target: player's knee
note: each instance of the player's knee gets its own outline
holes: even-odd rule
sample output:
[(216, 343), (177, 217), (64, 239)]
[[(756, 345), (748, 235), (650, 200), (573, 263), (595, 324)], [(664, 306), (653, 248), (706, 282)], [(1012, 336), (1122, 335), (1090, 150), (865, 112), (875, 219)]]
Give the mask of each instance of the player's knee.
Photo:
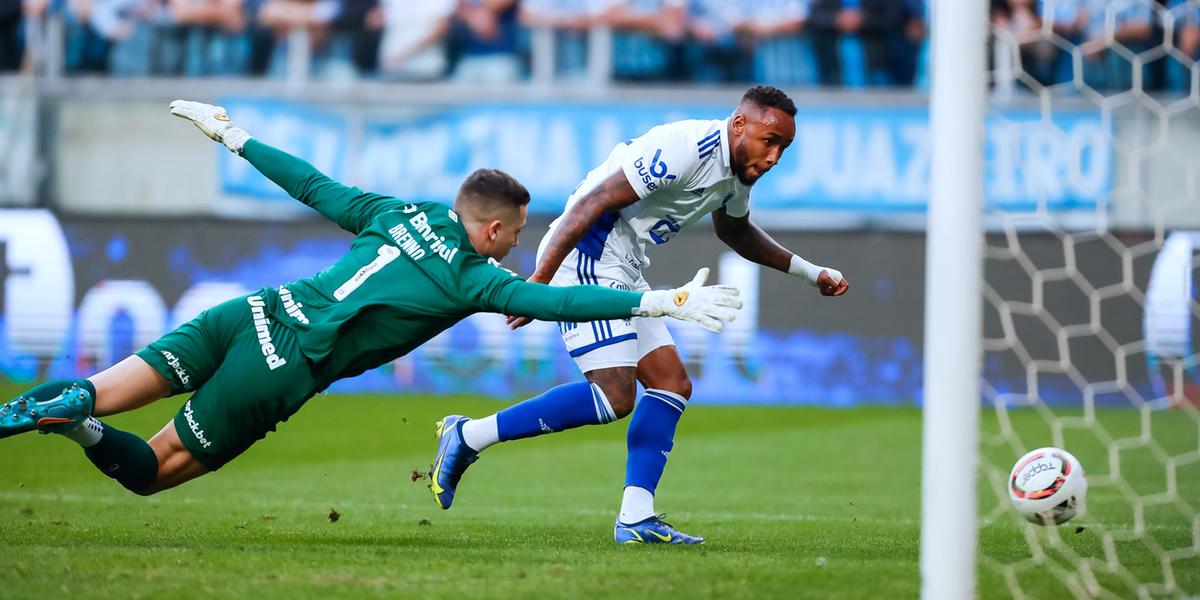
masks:
[(657, 379), (646, 386), (652, 389), (659, 389), (674, 393), (680, 396), (686, 400), (690, 399), (693, 387), (691, 380), (684, 372), (679, 374)]
[(632, 389), (628, 389), (622, 387), (611, 392), (605, 390), (605, 394), (611, 408), (617, 419), (623, 418), (627, 416), (632, 412), (635, 403), (634, 392)]
[(692, 392), (692, 383), (689, 377), (685, 374), (679, 377), (672, 382), (670, 387), (664, 388), (679, 395), (686, 400), (690, 399)]
[(601, 369), (589, 372), (585, 375), (593, 383), (599, 386), (617, 419), (623, 418), (631, 413), (634, 407), (636, 390), (636, 371), (630, 367), (618, 367), (609, 369)]

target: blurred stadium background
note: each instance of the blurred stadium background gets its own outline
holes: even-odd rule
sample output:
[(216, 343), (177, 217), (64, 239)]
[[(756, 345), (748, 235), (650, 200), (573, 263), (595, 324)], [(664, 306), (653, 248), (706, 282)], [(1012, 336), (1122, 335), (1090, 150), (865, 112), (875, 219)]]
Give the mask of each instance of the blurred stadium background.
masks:
[[(794, 281), (739, 260), (700, 224), (658, 252), (647, 275), (652, 285), (675, 283), (702, 263), (749, 296), (746, 309), (720, 337), (670, 323), (695, 383), (694, 404), (842, 406), (849, 420), (882, 418), (871, 405), (892, 405), (899, 424), (921, 403), (925, 220), (930, 171), (928, 2), (915, 0), (0, 0), (0, 379), (12, 382), (87, 375), (120, 359), (217, 301), (314, 273), (346, 249), (346, 235), (290, 200), (246, 164), (166, 114), (170, 99), (188, 98), (219, 103), (250, 133), (309, 160), (336, 179), (397, 196), (449, 202), (462, 177), (479, 166), (501, 167), (521, 180), (533, 194), (529, 229), (507, 266), (531, 274), (537, 242), (578, 182), (616, 144), (666, 120), (725, 116), (751, 82), (782, 86), (800, 105), (795, 144), (753, 191), (754, 218), (789, 248), (845, 272), (855, 286), (843, 300), (824, 301)], [(986, 259), (982, 504), (983, 532), (984, 595), (1039, 595), (1058, 586), (1075, 597), (1200, 594), (1200, 471), (1195, 274), (1200, 241), (1197, 158), (1200, 136), (1200, 6), (1195, 0), (991, 0), (985, 157)], [(476, 315), (395, 364), (333, 386), (333, 393), (474, 394), (508, 401), (579, 376), (551, 324), (539, 323), (512, 334), (495, 315)], [(1002, 497), (1008, 467), (1024, 450), (1051, 444), (1070, 447), (1089, 469), (1101, 500), (1093, 538), (1077, 544), (1015, 525)], [(1014, 535), (1022, 549), (988, 552), (987, 542)], [(1029, 571), (1050, 573), (1029, 590)]]

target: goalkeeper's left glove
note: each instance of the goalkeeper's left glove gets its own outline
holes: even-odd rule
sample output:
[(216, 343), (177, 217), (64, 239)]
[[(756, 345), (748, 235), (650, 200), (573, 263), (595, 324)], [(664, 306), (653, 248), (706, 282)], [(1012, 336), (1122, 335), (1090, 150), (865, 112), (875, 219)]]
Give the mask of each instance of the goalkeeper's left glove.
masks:
[(691, 282), (679, 288), (670, 290), (657, 290), (643, 293), (639, 307), (634, 311), (636, 315), (650, 317), (669, 316), (677, 319), (694, 321), (710, 331), (717, 332), (722, 330), (725, 323), (734, 320), (736, 310), (742, 307), (739, 290), (735, 287), (724, 285), (704, 286), (710, 270), (706, 267), (700, 269)]
[(193, 101), (181, 100), (175, 100), (170, 105), (171, 114), (190, 121), (208, 137), (223, 144), (233, 152), (240, 155), (244, 145), (252, 136), (232, 123), (223, 107)]

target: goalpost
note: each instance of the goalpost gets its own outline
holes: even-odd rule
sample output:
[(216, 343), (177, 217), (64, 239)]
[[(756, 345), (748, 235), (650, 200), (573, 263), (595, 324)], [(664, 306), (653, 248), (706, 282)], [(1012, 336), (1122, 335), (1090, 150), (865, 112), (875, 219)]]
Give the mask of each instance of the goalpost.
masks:
[[(1200, 261), (1200, 61), (1200, 0), (1043, 1), (1041, 29), (991, 25), (985, 0), (932, 1), (931, 188), (927, 230), (921, 552), (922, 597), (929, 599), (985, 597), (1200, 598), (1200, 306), (1196, 296)], [(1089, 482), (1086, 512), (1064, 526), (1044, 527), (1022, 521), (1009, 506), (1008, 473), (1017, 456), (1040, 446), (1060, 446), (1079, 457)], [(1100, 12), (1078, 19), (1080, 5)]]
[(987, 3), (983, 0), (942, 0), (932, 2), (932, 73), (930, 107), (932, 154), (926, 247), (924, 392), (921, 533), (922, 597), (928, 600), (971, 598), (975, 585), (976, 507), (975, 487), (978, 443), (982, 260), (982, 232), (984, 80)]

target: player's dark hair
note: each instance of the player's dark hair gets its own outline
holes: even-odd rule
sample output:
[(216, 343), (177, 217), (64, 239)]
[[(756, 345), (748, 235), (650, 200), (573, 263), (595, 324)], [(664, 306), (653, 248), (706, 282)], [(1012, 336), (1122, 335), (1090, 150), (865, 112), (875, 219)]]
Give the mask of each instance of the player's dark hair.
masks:
[(760, 85), (752, 87), (744, 93), (742, 100), (744, 102), (750, 102), (762, 108), (776, 108), (794, 117), (797, 113), (797, 109), (793, 101), (786, 93), (779, 89), (771, 86)]
[[(530, 195), (527, 189), (517, 180), (503, 171), (485, 168), (476, 170), (467, 177), (459, 188), (456, 204), (469, 204), (472, 211), (479, 217), (489, 217), (494, 209), (501, 208), (511, 209), (526, 205), (530, 202)], [(459, 209), (468, 209), (466, 205)]]

